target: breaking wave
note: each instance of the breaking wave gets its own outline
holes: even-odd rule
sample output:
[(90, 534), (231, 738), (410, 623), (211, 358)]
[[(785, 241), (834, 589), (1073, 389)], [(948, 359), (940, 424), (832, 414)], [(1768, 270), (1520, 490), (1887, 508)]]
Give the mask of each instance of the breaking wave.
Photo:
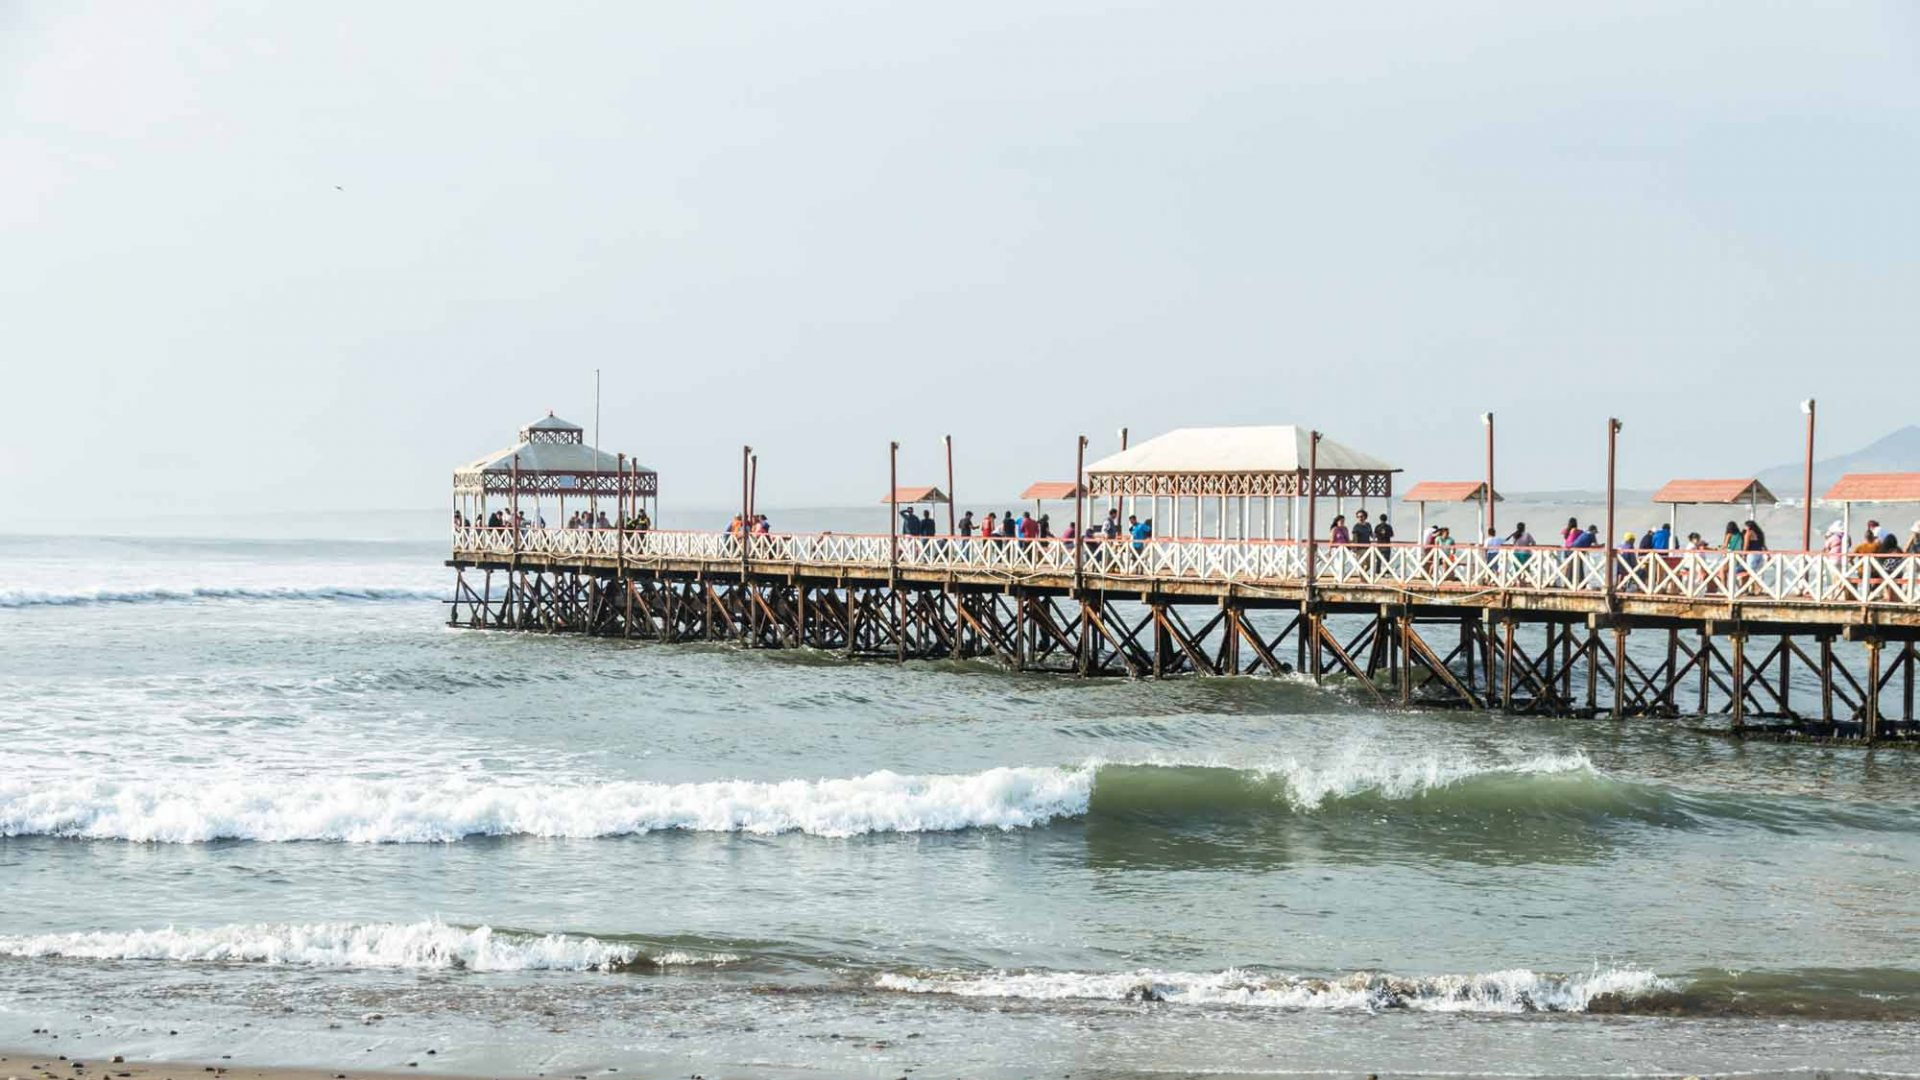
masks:
[(233, 839), (264, 841), (445, 842), (472, 836), (607, 837), (673, 830), (767, 834), (799, 832), (826, 837), (1034, 826), (1085, 812), (1094, 777), (1094, 769), (1001, 768), (975, 774), (911, 776), (884, 771), (847, 779), (681, 783), (612, 782), (572, 785), (378, 780), (159, 783), (86, 780), (38, 790), (17, 779), (0, 781), (0, 837), (33, 835), (180, 843)]
[(1608, 777), (1578, 753), (1496, 763), (1370, 760), (1313, 766), (1290, 762), (1260, 769), (1192, 765), (1087, 763), (1061, 767), (1003, 767), (967, 774), (912, 775), (883, 771), (847, 778), (669, 783), (614, 781), (555, 784), (534, 780), (273, 778), (125, 780), (0, 776), (0, 838), (33, 836), (168, 843), (226, 840), (380, 843), (453, 842), (469, 837), (510, 836), (587, 839), (674, 831), (851, 837), (870, 834), (1029, 829), (1069, 820), (1220, 823), (1288, 816), (1329, 820), (1372, 819), (1382, 813), (1500, 826), (1517, 818), (1592, 823), (1619, 821), (1685, 828), (1721, 818), (1787, 829), (1809, 814), (1848, 814), (1856, 826), (1876, 827), (1867, 811), (1701, 793)]
[(0, 589), (0, 609), (205, 601), (266, 601), (289, 600), (340, 601), (381, 601), (443, 599), (446, 590), (405, 587), (329, 585), (325, 586), (196, 586), (119, 589), (105, 587), (62, 592), (22, 589)]
[(517, 971), (617, 971), (734, 963), (743, 959), (736, 954), (668, 949), (650, 954), (640, 946), (558, 934), (539, 935), (498, 932), (488, 927), (465, 928), (432, 921), (403, 924), (359, 924), (345, 923), (236, 925), (204, 929), (176, 929), (0, 936), (0, 956), (19, 958), (53, 958), (223, 963), (258, 963), (317, 967), (494, 972)]
[(1138, 1001), (1279, 1008), (1374, 1011), (1393, 1010), (1491, 1013), (1584, 1012), (1597, 1003), (1612, 1009), (1619, 1002), (1677, 990), (1676, 982), (1637, 968), (1596, 968), (1587, 973), (1560, 975), (1514, 969), (1480, 974), (1404, 977), (1364, 971), (1334, 978), (1316, 978), (1233, 969), (1211, 973), (1140, 971), (1128, 973), (1031, 972), (883, 974), (874, 979), (875, 987), (896, 992), (996, 999)]

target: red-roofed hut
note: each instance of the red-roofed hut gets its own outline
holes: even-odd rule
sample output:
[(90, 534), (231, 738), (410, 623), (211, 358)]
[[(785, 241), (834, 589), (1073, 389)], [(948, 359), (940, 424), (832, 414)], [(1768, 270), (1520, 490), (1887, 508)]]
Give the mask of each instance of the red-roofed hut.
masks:
[[(1403, 501), (1417, 505), (1419, 522), (1414, 541), (1423, 541), (1426, 533), (1426, 511), (1428, 502), (1453, 503), (1477, 502), (1480, 506), (1480, 535), (1474, 542), (1479, 543), (1486, 533), (1485, 497), (1488, 490), (1485, 481), (1466, 481), (1456, 482), (1422, 481), (1412, 486), (1403, 497)], [(1505, 501), (1494, 490), (1493, 501)]]
[(1677, 509), (1679, 505), (1734, 505), (1747, 503), (1751, 517), (1757, 518), (1759, 504), (1775, 505), (1778, 500), (1759, 480), (1751, 478), (1741, 479), (1686, 479), (1670, 481), (1655, 493), (1652, 502), (1669, 505), (1669, 530), (1671, 547), (1680, 547), (1680, 536), (1677, 526)]
[(1843, 509), (1843, 521), (1848, 536), (1852, 536), (1851, 521), (1851, 508), (1855, 502), (1920, 502), (1920, 472), (1899, 473), (1852, 473), (1843, 475), (1823, 496), (1825, 501), (1842, 503)]

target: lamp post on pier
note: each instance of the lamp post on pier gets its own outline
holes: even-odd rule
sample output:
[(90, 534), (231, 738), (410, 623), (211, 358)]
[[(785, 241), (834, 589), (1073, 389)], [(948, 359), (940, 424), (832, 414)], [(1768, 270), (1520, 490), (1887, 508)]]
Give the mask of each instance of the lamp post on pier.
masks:
[(957, 498), (955, 494), (952, 437), (949, 433), (943, 436), (946, 461), (948, 508), (947, 515), (949, 519), (948, 536), (957, 534), (957, 524), (955, 519)]
[(1801, 410), (1806, 417), (1806, 439), (1804, 464), (1803, 521), (1801, 551), (1811, 550), (1811, 531), (1816, 415), (1816, 399), (1808, 398), (1800, 403)]
[(1606, 510), (1606, 533), (1601, 546), (1605, 557), (1605, 595), (1610, 611), (1614, 602), (1616, 587), (1617, 555), (1615, 551), (1617, 438), (1623, 426), (1621, 421), (1616, 418), (1608, 418), (1608, 431)]
[(1305, 563), (1305, 589), (1307, 596), (1311, 597), (1315, 571), (1317, 535), (1317, 469), (1318, 447), (1322, 434), (1315, 430), (1310, 432), (1309, 463), (1307, 477), (1307, 543)]
[(1486, 457), (1485, 486), (1482, 497), (1483, 534), (1492, 532), (1497, 528), (1494, 513), (1495, 443), (1494, 412), (1481, 413), (1480, 418), (1486, 430)]
[(751, 478), (753, 451), (751, 445), (743, 445), (742, 468), (742, 500), (739, 537), (742, 580), (743, 584), (748, 576), (750, 555), (749, 550), (751, 532)]
[(1083, 586), (1085, 517), (1084, 513), (1085, 495), (1083, 484), (1085, 465), (1085, 454), (1088, 443), (1087, 435), (1079, 435), (1077, 441), (1075, 478), (1073, 487), (1075, 504), (1074, 545), (1074, 588), (1076, 599), (1080, 596)]
[(899, 549), (898, 540), (898, 502), (897, 461), (899, 445), (898, 441), (890, 441), (889, 536), (889, 575), (890, 585), (897, 575)]

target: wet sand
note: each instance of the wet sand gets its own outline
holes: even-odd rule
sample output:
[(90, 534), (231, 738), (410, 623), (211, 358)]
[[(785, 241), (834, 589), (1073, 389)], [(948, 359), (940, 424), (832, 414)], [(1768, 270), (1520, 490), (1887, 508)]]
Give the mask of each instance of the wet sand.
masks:
[[(75, 1058), (8, 1050), (0, 1052), (0, 1080), (400, 1080), (404, 1077), (418, 1078), (422, 1073), (413, 1069), (397, 1072), (290, 1067), (266, 1067), (246, 1065), (163, 1062), (123, 1061), (116, 1058)], [(448, 1075), (436, 1072), (436, 1078)]]

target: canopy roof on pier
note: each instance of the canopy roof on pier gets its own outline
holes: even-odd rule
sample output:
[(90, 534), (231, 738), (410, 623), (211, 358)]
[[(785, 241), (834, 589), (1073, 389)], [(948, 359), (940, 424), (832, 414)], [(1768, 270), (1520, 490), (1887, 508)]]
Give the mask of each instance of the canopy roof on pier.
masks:
[(1021, 500), (1047, 501), (1070, 500), (1077, 498), (1084, 493), (1078, 484), (1071, 482), (1042, 482), (1032, 483), (1020, 496)]
[(1846, 503), (1859, 502), (1920, 502), (1920, 473), (1852, 473), (1843, 475), (1823, 496), (1826, 501)]
[(949, 497), (936, 486), (903, 486), (895, 488), (892, 496), (880, 500), (884, 504), (898, 503), (902, 505), (924, 503), (939, 505), (950, 503)]
[(582, 428), (549, 414), (520, 429), (517, 443), (458, 466), (454, 473), (454, 493), (468, 495), (502, 494), (517, 491), (523, 494), (657, 495), (658, 474), (632, 460), (622, 463), (618, 456), (584, 445)]
[[(1402, 496), (1403, 501), (1411, 503), (1446, 502), (1481, 502), (1488, 488), (1484, 481), (1442, 482), (1434, 481), (1423, 481), (1416, 484)], [(1496, 490), (1493, 495), (1494, 502), (1505, 501)]]
[[(1307, 494), (1309, 467), (1314, 460), (1310, 430), (1290, 425), (1174, 429), (1088, 466), (1088, 493), (1098, 495), (1239, 496), (1290, 496)], [(1322, 436), (1318, 446), (1313, 495), (1391, 497), (1391, 475), (1400, 470), (1383, 461)]]
[(1776, 504), (1778, 500), (1758, 479), (1738, 479), (1672, 480), (1654, 494), (1652, 502), (1666, 504), (1750, 504)]

